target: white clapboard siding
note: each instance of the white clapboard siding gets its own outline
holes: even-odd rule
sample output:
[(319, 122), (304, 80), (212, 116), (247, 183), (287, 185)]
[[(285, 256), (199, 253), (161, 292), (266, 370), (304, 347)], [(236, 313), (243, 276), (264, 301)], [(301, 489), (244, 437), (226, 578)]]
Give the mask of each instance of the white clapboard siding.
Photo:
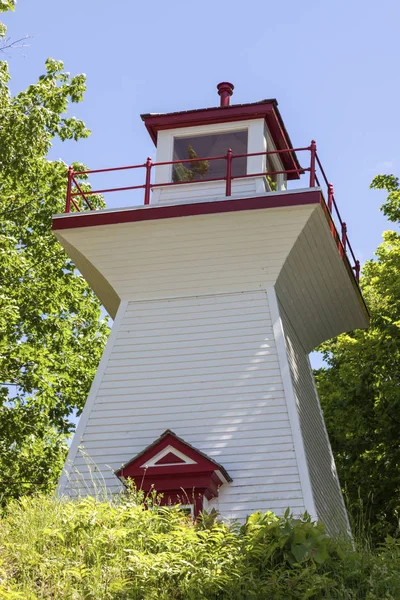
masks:
[[(255, 393), (267, 391), (282, 390), (282, 386), (281, 382), (277, 381), (278, 377), (270, 377), (267, 382), (260, 381), (256, 384), (251, 380), (241, 380), (232, 384), (232, 392), (236, 393), (240, 390), (244, 390)], [(139, 391), (141, 395), (160, 393), (160, 397), (165, 398), (176, 392), (177, 385), (172, 384), (163, 386), (157, 385), (151, 386), (151, 391), (149, 391), (149, 386), (138, 386), (137, 392)], [(210, 394), (217, 390), (216, 396), (223, 395), (223, 390), (225, 389), (226, 381), (209, 381), (205, 380), (202, 384), (201, 388), (203, 392), (210, 389)], [(105, 386), (99, 393), (100, 396), (127, 396), (127, 389), (116, 387), (112, 388)], [(182, 385), (176, 394), (183, 395), (187, 392), (187, 398), (191, 397), (194, 386), (189, 381), (187, 385)]]
[[(265, 415), (280, 413), (287, 413), (286, 407), (282, 398), (281, 402), (275, 401), (270, 404), (266, 401), (258, 402), (245, 402), (237, 403), (231, 406), (227, 414), (234, 416), (241, 416), (244, 410), (247, 415), (250, 408), (253, 414)], [(194, 402), (189, 405), (184, 403), (170, 407), (170, 413), (172, 414), (181, 412), (182, 413), (192, 412), (192, 410), (207, 412), (211, 410), (215, 410), (215, 401), (207, 403)], [(163, 405), (159, 402), (157, 407), (152, 404), (144, 406), (136, 406), (137, 410), (136, 414), (144, 416), (152, 415), (162, 410)], [(98, 418), (115, 418), (115, 411), (107, 404), (102, 403), (99, 408), (98, 414)], [(129, 417), (131, 414), (131, 407), (126, 403), (121, 406), (118, 414), (122, 417)]]
[[(152, 369), (152, 357), (147, 357), (143, 358), (139, 356), (135, 357), (136, 358), (134, 366), (132, 366), (132, 357), (127, 353), (119, 353), (119, 357), (114, 356), (109, 362), (109, 373), (118, 372), (123, 373), (125, 369), (134, 369), (135, 372), (140, 371), (144, 372)], [(208, 353), (196, 354), (196, 364), (200, 365), (204, 368), (223, 365), (226, 359), (225, 353), (217, 352), (213, 352), (214, 358), (210, 359)], [(262, 363), (271, 363), (277, 361), (277, 356), (270, 354), (261, 351), (257, 353), (251, 361), (251, 368)], [(181, 368), (185, 369), (185, 363), (193, 361), (192, 353), (188, 356), (187, 353), (165, 358), (164, 366), (178, 362)], [(230, 353), (230, 364), (241, 366), (244, 364), (248, 365), (248, 355), (242, 351)]]
[[(228, 452), (223, 448), (213, 451), (209, 451), (207, 455), (221, 463), (222, 456), (224, 461), (224, 465), (238, 484), (240, 479), (264, 481), (265, 477), (274, 474), (280, 474), (285, 472), (285, 469), (292, 469), (296, 474), (297, 462), (290, 450), (286, 453), (276, 452), (271, 452), (267, 446), (263, 453), (253, 454), (249, 451), (246, 458), (232, 452)], [(100, 460), (93, 461), (84, 447), (82, 451), (77, 453), (74, 463), (74, 468), (79, 467), (79, 473), (83, 475), (93, 470), (93, 466), (100, 468)], [(120, 457), (110, 456), (106, 453), (109, 459), (102, 467), (100, 471), (106, 477), (115, 480), (114, 471), (127, 461), (121, 461)], [(230, 485), (228, 489), (233, 490), (235, 486)], [(263, 469), (267, 467), (267, 472)]]
[[(228, 426), (208, 428), (194, 428), (190, 429), (191, 434), (194, 434), (194, 438), (200, 441), (205, 439), (209, 440), (230, 439), (234, 432), (236, 438), (249, 438), (249, 432), (256, 432), (262, 429), (264, 444), (273, 444), (278, 442), (280, 438), (285, 439), (286, 436), (291, 436), (291, 432), (290, 428), (279, 427), (279, 431), (273, 430), (265, 430), (265, 423), (259, 423), (250, 423), (242, 424), (239, 431), (236, 426)], [(129, 431), (124, 433), (120, 435), (118, 439), (110, 438), (109, 433), (95, 433), (94, 435), (86, 434), (86, 440), (90, 440), (92, 449), (97, 447), (101, 448), (105, 446), (109, 448), (120, 446), (120, 439), (124, 439), (127, 445), (132, 437)], [(146, 430), (140, 430), (135, 435), (135, 439), (145, 438), (149, 435)]]
[(222, 486), (219, 499), (215, 502), (224, 515), (234, 518), (243, 518), (254, 509), (283, 511), (289, 506), (298, 513), (304, 508), (297, 464), (266, 293), (262, 290), (234, 293), (128, 303), (114, 333), (112, 344), (91, 411), (81, 421), (87, 423), (83, 431), (77, 433), (81, 439), (83, 451), (69, 457), (72, 462), (70, 480), (64, 491), (78, 491), (80, 487), (91, 486), (93, 477), (110, 491), (121, 489), (113, 472), (130, 460), (168, 428), (224, 466), (234, 480), (231, 484)]
[[(259, 445), (246, 445), (246, 449), (252, 454), (251, 459), (267, 459), (273, 457), (273, 447), (279, 445), (279, 451), (293, 451), (293, 444), (291, 436), (282, 436), (282, 438), (275, 438), (275, 441), (271, 441), (271, 438), (263, 438), (257, 442), (262, 444), (262, 451)], [(235, 451), (236, 447), (232, 445), (217, 442), (214, 440), (209, 440), (209, 444), (204, 446), (203, 450), (207, 455), (215, 457), (222, 454), (226, 457), (231, 456), (235, 456)], [(120, 455), (120, 447), (104, 443), (103, 447), (92, 445), (90, 451), (92, 457), (104, 455), (105, 449), (110, 460), (118, 460)], [(238, 457), (237, 462), (244, 462), (247, 464), (248, 458)], [(129, 445), (127, 442), (127, 455), (129, 451)], [(239, 449), (244, 446), (238, 446)]]
[[(161, 205), (175, 203), (186, 203), (192, 200), (202, 201), (213, 199), (225, 199), (226, 195), (226, 186), (225, 182), (213, 181), (215, 182), (205, 182), (187, 183), (181, 186), (170, 186), (155, 188), (153, 193), (157, 199), (157, 203)], [(232, 196), (244, 197), (253, 195), (257, 193), (256, 178), (247, 178), (232, 181)]]
[(368, 326), (368, 318), (360, 295), (356, 288), (353, 277), (349, 275), (333, 237), (330, 233), (328, 223), (322, 210), (318, 210), (313, 213), (294, 244), (280, 273), (275, 288), (283, 307), (290, 316), (296, 331), (301, 339), (304, 349), (309, 352), (322, 342), (337, 335), (341, 332)]
[[(268, 446), (275, 446), (279, 443), (280, 450), (291, 450), (293, 446), (291, 434), (270, 438), (268, 437), (262, 438), (262, 446), (257, 445), (253, 445), (254, 457), (261, 452), (261, 448), (265, 451)], [(104, 448), (107, 448), (107, 453), (110, 457), (114, 455), (119, 456), (120, 450), (120, 446), (103, 441), (101, 444), (91, 444), (91, 456), (101, 456), (104, 452)], [(224, 448), (224, 455), (227, 455), (229, 450), (229, 445), (224, 445), (225, 439), (219, 443), (220, 437), (214, 436), (208, 436), (207, 440), (209, 444), (207, 452), (209, 456), (217, 448)], [(235, 433), (235, 439), (248, 438), (249, 436), (249, 432), (240, 432)], [(236, 444), (230, 452), (234, 455), (236, 446)], [(202, 449), (206, 450), (207, 446)]]
[[(244, 412), (239, 416), (234, 417), (225, 416), (221, 410), (215, 415), (213, 410), (212, 415), (219, 424), (229, 425), (233, 423), (240, 426), (243, 421), (251, 423), (258, 421), (267, 423), (271, 421), (275, 421), (284, 422), (285, 413), (262, 415), (258, 414), (254, 415), (250, 412)], [(174, 423), (176, 429), (179, 427), (186, 431), (186, 424), (194, 419), (198, 420), (200, 425), (205, 426), (210, 423), (210, 414), (193, 412), (190, 419), (187, 414), (180, 419), (178, 414), (170, 415), (168, 410), (168, 416), (165, 416), (162, 421), (165, 425), (165, 428), (171, 429)], [(108, 423), (103, 424), (93, 420), (95, 418), (92, 416), (90, 424), (87, 425), (87, 431), (92, 430), (105, 431), (109, 430)], [(151, 424), (154, 430), (154, 423), (159, 424), (154, 416), (146, 417), (138, 414), (138, 418), (143, 425)], [(113, 424), (113, 430), (119, 433), (126, 430), (132, 424), (125, 421), (124, 419), (124, 423), (117, 423)], [(159, 411), (158, 415), (164, 416), (163, 411)]]
[(348, 520), (338, 479), (334, 461), (320, 406), (308, 357), (294, 329), (290, 318), (280, 305), (280, 310), (283, 326), (289, 363), (303, 438), (315, 506), (317, 511), (318, 518), (325, 523), (329, 532), (334, 533), (345, 533), (348, 529)]
[[(71, 255), (79, 267), (80, 256), (84, 256), (87, 262), (82, 267), (82, 273), (96, 286), (103, 286), (98, 274), (105, 278), (118, 297), (127, 300), (147, 300), (171, 297), (201, 295), (243, 290), (263, 289), (267, 283), (274, 283), (293, 244), (316, 206), (305, 205), (278, 209), (245, 211), (169, 219), (167, 227), (164, 219), (84, 228), (85, 236), (78, 228), (56, 233), (59, 239), (68, 243)], [(78, 249), (80, 255), (73, 256), (73, 247)], [(200, 312), (206, 304), (202, 303), (198, 305)], [(156, 318), (162, 321), (162, 311)], [(149, 308), (148, 320), (153, 309)]]
[[(272, 406), (279, 406), (285, 403), (284, 395), (282, 391), (276, 391), (269, 394), (264, 394), (261, 398), (255, 394), (237, 393), (231, 395), (231, 405), (239, 406), (237, 403), (256, 401), (259, 406), (265, 405)], [(193, 396), (185, 395), (182, 397), (171, 397), (169, 400), (171, 406), (187, 406), (187, 398), (191, 397), (191, 405), (203, 404), (202, 398), (195, 395)], [(152, 406), (157, 406), (162, 407), (164, 404), (164, 399), (158, 397), (156, 393), (151, 396), (147, 395), (145, 399), (139, 400), (135, 403), (137, 407), (148, 406), (150, 401)], [(108, 410), (110, 401), (112, 401), (112, 393), (108, 396), (102, 396), (98, 398), (99, 410)], [(130, 407), (131, 401), (129, 396), (125, 396), (119, 399), (122, 409), (126, 403)], [(216, 393), (213, 397), (213, 405), (218, 397)]]

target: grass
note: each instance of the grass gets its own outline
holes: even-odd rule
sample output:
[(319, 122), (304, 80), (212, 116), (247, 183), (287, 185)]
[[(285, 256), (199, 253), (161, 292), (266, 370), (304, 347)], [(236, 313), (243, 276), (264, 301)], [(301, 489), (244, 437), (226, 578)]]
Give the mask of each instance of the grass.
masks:
[(213, 515), (206, 515), (196, 525), (176, 507), (161, 507), (155, 495), (144, 502), (141, 492), (132, 491), (106, 501), (90, 497), (73, 501), (46, 495), (27, 497), (11, 502), (0, 521), (0, 600), (7, 600), (101, 600), (105, 599), (126, 600), (253, 600), (280, 600), (329, 598), (333, 599), (398, 600), (400, 596), (400, 544), (390, 537), (378, 550), (372, 550), (367, 543), (357, 543), (354, 551), (349, 541), (328, 539), (322, 524), (314, 524), (306, 514), (302, 519), (295, 519), (289, 514), (279, 518), (271, 513), (251, 515), (245, 525), (219, 522)]

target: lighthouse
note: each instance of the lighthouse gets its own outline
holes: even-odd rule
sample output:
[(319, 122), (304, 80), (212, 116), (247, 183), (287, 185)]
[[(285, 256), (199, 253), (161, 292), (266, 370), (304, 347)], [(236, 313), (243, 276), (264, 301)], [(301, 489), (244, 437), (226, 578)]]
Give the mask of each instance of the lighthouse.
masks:
[[(165, 504), (179, 503), (194, 515), (215, 508), (223, 518), (243, 520), (252, 512), (270, 510), (280, 515), (288, 508), (296, 515), (306, 511), (333, 533), (348, 530), (346, 512), (308, 356), (322, 342), (345, 331), (368, 327), (368, 314), (358, 284), (359, 266), (314, 141), (294, 149), (274, 98), (240, 105), (232, 103), (233, 85), (225, 81), (218, 85), (218, 106), (172, 113), (142, 115), (142, 120), (156, 148), (156, 158), (130, 167), (100, 169), (104, 172), (127, 168), (142, 175), (139, 184), (123, 188), (142, 195), (142, 205), (92, 211), (90, 196), (79, 183), (81, 173), (69, 172), (66, 213), (53, 216), (53, 232), (115, 321), (71, 446), (59, 486), (59, 494), (72, 495), (90, 492), (95, 478), (111, 493), (121, 492), (128, 478), (147, 493), (156, 488)], [(97, 171), (89, 172), (93, 186)]]

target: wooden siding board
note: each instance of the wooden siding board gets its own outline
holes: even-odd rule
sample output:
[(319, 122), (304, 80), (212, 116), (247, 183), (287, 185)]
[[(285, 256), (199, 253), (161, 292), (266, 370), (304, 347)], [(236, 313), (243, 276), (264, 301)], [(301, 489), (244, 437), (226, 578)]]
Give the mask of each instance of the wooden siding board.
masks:
[[(246, 423), (242, 423), (239, 431), (236, 425), (229, 426), (199, 427), (188, 427), (187, 433), (190, 433), (195, 441), (215, 436), (216, 439), (224, 439), (224, 435), (230, 435), (234, 433), (248, 438), (250, 432), (262, 430), (265, 443), (269, 443), (269, 438), (274, 438), (282, 436), (283, 440), (287, 435), (291, 437), (291, 429), (288, 427), (283, 427), (284, 420), (281, 424), (274, 422), (278, 427), (266, 429), (264, 422)], [(88, 441), (92, 448), (97, 447), (101, 448), (106, 447), (121, 446), (122, 440), (124, 445), (129, 446), (133, 441), (133, 434), (128, 427), (125, 432), (121, 432), (118, 437), (110, 437), (110, 433), (106, 432), (96, 432), (86, 433), (82, 441), (83, 445)], [(148, 439), (149, 434), (147, 430), (143, 429), (139, 431), (135, 432), (134, 440)]]
[(319, 207), (311, 216), (294, 245), (277, 279), (276, 290), (286, 311), (293, 314), (293, 322), (306, 350), (311, 351), (322, 341), (340, 333), (358, 327), (366, 327), (367, 321), (360, 298), (354, 288), (354, 282), (349, 275), (330, 232), (322, 209)]
[[(86, 255), (85, 269), (88, 260), (101, 275), (106, 277), (119, 298), (131, 301), (166, 297), (166, 289), (171, 297), (223, 292), (264, 288), (265, 284), (274, 282), (293, 243), (316, 205), (307, 205), (291, 209), (285, 208), (199, 216), (168, 220), (168, 227), (160, 221), (133, 223), (65, 230), (56, 233), (61, 242), (77, 249), (76, 257), (70, 252), (79, 269), (79, 257)], [(95, 277), (94, 270), (91, 277)]]
[[(108, 370), (109, 374), (132, 372), (153, 372), (154, 367), (150, 358), (144, 360), (137, 357), (134, 366), (132, 366), (132, 359), (121, 358), (110, 360)], [(262, 366), (268, 363), (272, 369), (277, 362), (277, 356), (273, 354), (268, 355), (266, 354), (250, 359), (243, 355), (230, 356), (229, 365), (239, 367), (245, 367)], [(226, 361), (226, 357), (218, 358), (210, 360), (208, 354), (196, 356), (195, 364), (202, 368), (206, 369), (214, 366), (217, 369), (222, 367)], [(193, 356), (189, 356), (180, 354), (179, 358), (175, 355), (166, 358), (163, 365), (176, 364), (178, 361), (178, 370), (185, 369), (185, 364), (193, 361)], [(163, 372), (169, 372), (165, 368)]]
[[(261, 401), (249, 402), (243, 401), (234, 403), (230, 402), (230, 408), (227, 410), (235, 412), (246, 410), (254, 410), (265, 411), (265, 414), (278, 414), (287, 412), (285, 400), (283, 398), (278, 401)], [(215, 410), (215, 401), (201, 402), (195, 403), (182, 402), (181, 404), (170, 404), (171, 414), (182, 412), (191, 412), (192, 408), (197, 411), (206, 412)], [(127, 403), (115, 409), (113, 406), (103, 404), (98, 407), (98, 413), (101, 418), (110, 418), (123, 417), (132, 415), (132, 410), (131, 403)], [(163, 408), (163, 404), (159, 402), (157, 403), (141, 403), (141, 407), (135, 404), (135, 416), (142, 415), (152, 415), (154, 411), (158, 411)]]
[(238, 213), (226, 213), (190, 216), (183, 218), (172, 218), (168, 220), (168, 227), (161, 221), (147, 221), (96, 226), (97, 232), (92, 243), (87, 234), (91, 228), (85, 227), (86, 232), (83, 236), (78, 228), (66, 229), (62, 231), (64, 236), (68, 231), (68, 237), (72, 242), (82, 238), (82, 242), (86, 247), (93, 245), (107, 254), (101, 240), (109, 247), (114, 249), (120, 246), (124, 235), (132, 236), (145, 242), (150, 248), (154, 239), (167, 240), (176, 239), (176, 233), (184, 231), (189, 227), (191, 231), (191, 238), (197, 241), (203, 240), (203, 230), (208, 236), (212, 229), (222, 234), (240, 233), (251, 237), (246, 226), (250, 226), (255, 233), (264, 233), (264, 225), (273, 222), (275, 227), (271, 232), (291, 229), (296, 230), (300, 219), (307, 217), (313, 212), (315, 205), (306, 205), (302, 206), (275, 208), (246, 211), (242, 211)]
[[(277, 437), (270, 437), (264, 436), (252, 445), (252, 455), (268, 452), (268, 446), (277, 446), (281, 449), (289, 450), (293, 449), (293, 445), (290, 431), (287, 435), (280, 435)], [(121, 451), (121, 444), (120, 440), (103, 440), (98, 443), (89, 442), (91, 450), (91, 456), (100, 455), (104, 455), (106, 447), (108, 456), (119, 455)], [(224, 455), (232, 445), (228, 443), (231, 438), (215, 435), (213, 436), (207, 436), (206, 440), (209, 444), (202, 449), (208, 447), (207, 454), (209, 455), (219, 448), (224, 448)], [(248, 444), (248, 432), (240, 432), (235, 433), (235, 441), (234, 448), (241, 446), (236, 446), (236, 441), (240, 439), (245, 438)], [(125, 446), (127, 449), (127, 453), (132, 454), (129, 447), (132, 440), (127, 439)], [(194, 437), (193, 445), (199, 445), (202, 438), (198, 438), (198, 442)], [(135, 444), (141, 439), (135, 435)], [(245, 447), (251, 447), (251, 444)], [(246, 438), (243, 434), (247, 434)]]
[[(266, 292), (254, 292), (204, 296), (147, 302), (129, 302), (100, 384), (95, 404), (82, 437), (84, 453), (77, 455), (73, 465), (88, 486), (93, 472), (88, 460), (97, 465), (99, 479), (111, 490), (121, 489), (112, 472), (128, 461), (168, 428), (223, 464), (234, 479), (217, 503), (221, 510), (243, 518), (243, 509), (234, 510), (234, 503), (247, 506), (250, 499), (264, 510), (278, 508), (283, 510), (293, 501), (294, 510), (302, 504), (299, 478), (269, 313)], [(201, 311), (201, 318), (197, 319), (197, 306)], [(230, 319), (226, 318), (226, 307), (230, 312)], [(197, 354), (191, 354), (190, 348), (196, 349)]]
[[(213, 419), (217, 419), (220, 425), (229, 425), (233, 423), (240, 425), (244, 421), (249, 423), (254, 422), (261, 422), (270, 423), (274, 421), (278, 423), (283, 423), (286, 413), (271, 414), (267, 414), (242, 411), (241, 415), (233, 416), (224, 416), (224, 411), (222, 410), (217, 413), (212, 413), (207, 416), (207, 412), (201, 413), (196, 413), (196, 420), (199, 426), (205, 426)], [(167, 428), (172, 429), (175, 425), (175, 429), (179, 425), (185, 431), (194, 417), (182, 416), (178, 413), (171, 416), (165, 415), (159, 422), (159, 435)], [(106, 421), (92, 417), (87, 426), (86, 432), (97, 431), (110, 431), (110, 426)], [(125, 431), (132, 423), (123, 422), (113, 423), (112, 429), (114, 433)], [(140, 427), (152, 426), (155, 421), (154, 415), (148, 415), (147, 417), (141, 416), (140, 423)], [(159, 415), (163, 416), (163, 414), (158, 411)], [(150, 439), (149, 443), (154, 441)]]
[[(183, 352), (188, 348), (193, 348), (197, 350), (197, 353), (207, 352), (207, 346), (200, 346), (197, 339), (174, 339), (169, 341), (160, 340), (153, 352), (157, 353), (163, 350), (179, 350)], [(240, 349), (251, 349), (256, 353), (265, 349), (273, 347), (273, 333), (266, 334), (261, 340), (259, 335), (252, 334), (248, 335), (242, 334), (240, 337), (241, 342)], [(115, 353), (121, 352), (123, 353), (126, 348), (126, 352), (135, 352), (145, 356), (146, 350), (151, 353), (154, 346), (154, 341), (147, 339), (135, 344), (135, 340), (124, 340), (120, 339), (115, 344)], [(224, 351), (232, 347), (231, 340), (226, 340), (216, 339), (212, 337), (208, 337), (208, 346), (214, 350)], [(257, 348), (254, 347), (254, 342), (259, 344)], [(118, 346), (122, 347), (119, 351)]]
[[(293, 449), (293, 445), (290, 431), (287, 435), (280, 435), (277, 437), (268, 437), (264, 436), (252, 446), (252, 455), (268, 452), (268, 446), (277, 446), (281, 449), (289, 450)], [(106, 447), (108, 456), (121, 453), (121, 444), (120, 440), (103, 440), (97, 444), (89, 441), (91, 450), (91, 456), (100, 455), (104, 455), (104, 450)], [(209, 455), (220, 448), (224, 448), (224, 454), (226, 454), (229, 448), (233, 445), (229, 444), (230, 438), (216, 435), (212, 436), (207, 436), (206, 440), (209, 444), (202, 449), (208, 447), (207, 454)], [(241, 446), (236, 446), (236, 441), (245, 437), (243, 433), (247, 434), (247, 444), (248, 442), (248, 431), (246, 432), (237, 432), (235, 435), (235, 441), (234, 448)], [(127, 440), (125, 445), (127, 454), (132, 454), (129, 447), (133, 440)], [(193, 445), (199, 445), (201, 438), (198, 438), (198, 442), (194, 437)], [(135, 435), (135, 444), (141, 439)], [(251, 447), (251, 444), (245, 447)]]
[[(171, 406), (183, 404), (182, 402), (187, 403), (187, 399), (192, 399), (194, 404), (201, 403), (204, 394), (199, 390), (193, 390), (189, 393), (183, 393), (178, 397), (177, 392), (163, 396), (156, 394), (147, 394), (146, 397), (137, 401), (137, 406), (147, 406), (150, 401), (156, 405), (164, 406), (164, 399), (166, 398), (171, 402)], [(260, 395), (258, 392), (250, 393), (245, 393), (245, 390), (236, 389), (234, 394), (232, 391), (229, 395), (230, 402), (253, 401), (258, 400), (261, 402), (268, 400), (270, 406), (279, 405), (284, 397), (284, 390), (276, 390), (267, 394)], [(105, 396), (101, 396), (96, 399), (99, 406), (99, 410), (103, 410), (106, 403), (113, 407), (113, 393), (111, 392)], [(119, 397), (118, 401), (122, 407), (131, 405), (132, 399), (131, 395), (123, 396)], [(212, 395), (214, 402), (218, 402), (220, 397), (226, 397), (225, 390), (220, 390)]]
[[(353, 294), (349, 295), (346, 289), (346, 281), (342, 281), (343, 276), (348, 279), (344, 268), (341, 278), (338, 267), (343, 267), (342, 261), (337, 252), (326, 252), (327, 240), (322, 238), (318, 227), (314, 221), (319, 221), (319, 213), (317, 212), (314, 219), (308, 225), (304, 241), (308, 248), (307, 255), (313, 255), (313, 265), (315, 272), (314, 276), (310, 278), (310, 286), (314, 303), (314, 327), (316, 336), (318, 331), (323, 330), (324, 323), (328, 328), (324, 335), (328, 338), (332, 336), (332, 331), (336, 331), (339, 322), (343, 328), (348, 329), (352, 327), (352, 309), (350, 312), (348, 321), (346, 324), (346, 315), (342, 307), (352, 305)], [(333, 288), (330, 275), (333, 271), (337, 273), (338, 283)], [(302, 273), (305, 269), (305, 254), (302, 258), (303, 265)], [(333, 238), (328, 240), (333, 244)]]
[(346, 533), (348, 526), (347, 516), (332, 453), (324, 424), (323, 417), (316, 391), (307, 355), (293, 326), (290, 318), (281, 305), (280, 309), (293, 385), (296, 397), (298, 410), (315, 504), (319, 520), (324, 522), (329, 533)]

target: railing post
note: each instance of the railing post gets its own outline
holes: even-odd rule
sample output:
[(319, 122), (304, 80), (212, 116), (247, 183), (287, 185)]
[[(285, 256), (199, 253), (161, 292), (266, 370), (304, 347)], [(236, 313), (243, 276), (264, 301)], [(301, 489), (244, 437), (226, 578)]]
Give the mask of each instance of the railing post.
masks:
[(65, 211), (66, 213), (70, 213), (71, 205), (71, 196), (72, 186), (73, 172), (73, 168), (71, 165), (68, 169), (68, 176), (67, 187), (66, 202)]
[(354, 266), (356, 281), (359, 282), (360, 270), (360, 264), (359, 260), (356, 260), (355, 263), (355, 268)]
[(152, 161), (151, 157), (148, 157), (145, 165), (146, 169), (145, 193), (144, 202), (145, 206), (150, 204), (150, 196), (151, 186), (150, 188), (151, 174)]
[(226, 197), (231, 196), (231, 188), (232, 166), (232, 151), (233, 150), (229, 149), (228, 150), (226, 158), (227, 162), (226, 171)]
[(334, 192), (333, 184), (329, 183), (328, 186), (328, 208), (330, 213), (332, 213), (333, 202), (333, 198)]
[(345, 222), (342, 222), (342, 244), (345, 251), (346, 251), (347, 239), (347, 226)]
[(315, 187), (315, 165), (316, 159), (315, 161), (316, 153), (316, 144), (315, 140), (311, 140), (310, 151), (311, 155), (310, 166), (310, 186), (308, 187), (312, 188)]

